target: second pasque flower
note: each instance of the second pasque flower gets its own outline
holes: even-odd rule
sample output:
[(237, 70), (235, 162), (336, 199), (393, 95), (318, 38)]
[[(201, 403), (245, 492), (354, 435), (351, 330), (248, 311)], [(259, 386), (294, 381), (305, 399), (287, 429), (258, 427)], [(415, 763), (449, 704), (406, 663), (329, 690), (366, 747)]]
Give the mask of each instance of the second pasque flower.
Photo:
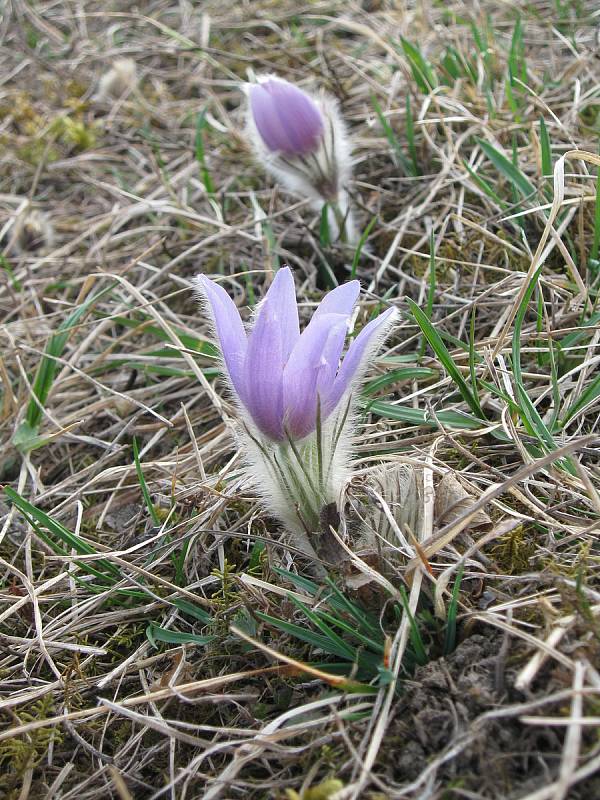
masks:
[(350, 150), (345, 126), (335, 100), (324, 94), (312, 95), (287, 81), (274, 76), (259, 76), (256, 83), (246, 85), (248, 100), (248, 118), (247, 129), (250, 142), (257, 158), (273, 175), (291, 191), (308, 198), (319, 208), (327, 204), (332, 229), (345, 241), (352, 242), (356, 236), (350, 216), (347, 187), (351, 174)]

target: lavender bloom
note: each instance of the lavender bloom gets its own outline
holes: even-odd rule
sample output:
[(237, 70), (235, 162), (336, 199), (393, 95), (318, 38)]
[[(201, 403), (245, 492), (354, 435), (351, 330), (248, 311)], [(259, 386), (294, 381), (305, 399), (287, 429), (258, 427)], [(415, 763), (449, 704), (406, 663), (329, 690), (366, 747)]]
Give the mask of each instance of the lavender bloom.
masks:
[(346, 187), (351, 175), (350, 149), (344, 123), (335, 100), (322, 93), (312, 96), (290, 83), (275, 76), (259, 76), (256, 84), (247, 84), (248, 106), (247, 134), (256, 157), (276, 179), (294, 193), (310, 199), (318, 210), (327, 202), (330, 227), (344, 241), (352, 243), (357, 237), (350, 215), (348, 196)]
[(316, 554), (311, 542), (312, 533), (320, 530), (321, 511), (332, 504), (339, 508), (343, 488), (351, 475), (350, 462), (351, 438), (354, 431), (354, 388), (363, 376), (369, 362), (388, 332), (395, 315), (395, 309), (389, 309), (367, 324), (342, 355), (351, 314), (359, 293), (358, 280), (339, 286), (324, 297), (304, 331), (300, 332), (294, 282), (290, 268), (279, 269), (265, 297), (259, 306), (250, 333), (246, 333), (237, 308), (225, 290), (202, 274), (197, 279), (219, 339), (225, 368), (244, 423), (237, 432), (247, 467), (246, 477), (262, 497), (266, 505), (294, 537), (295, 544), (314, 559)]
[(249, 88), (250, 107), (256, 127), (268, 149), (273, 152), (280, 152), (287, 155), (303, 156), (318, 149), (324, 128), (324, 120), (319, 108), (309, 95), (286, 81), (274, 78), (269, 78), (261, 83), (253, 85)]
[(350, 346), (340, 366), (340, 361), (351, 314), (359, 293), (359, 282), (355, 280), (334, 289), (323, 299), (305, 330), (300, 334), (293, 276), (288, 267), (279, 270), (258, 310), (250, 336), (246, 336), (237, 308), (225, 290), (203, 275), (198, 278), (209, 302), (228, 373), (237, 396), (260, 432), (272, 440), (278, 442), (303, 439), (316, 429), (318, 409), (321, 423), (325, 422), (351, 388), (363, 370), (365, 355), (385, 331), (395, 309), (389, 309), (366, 325)]

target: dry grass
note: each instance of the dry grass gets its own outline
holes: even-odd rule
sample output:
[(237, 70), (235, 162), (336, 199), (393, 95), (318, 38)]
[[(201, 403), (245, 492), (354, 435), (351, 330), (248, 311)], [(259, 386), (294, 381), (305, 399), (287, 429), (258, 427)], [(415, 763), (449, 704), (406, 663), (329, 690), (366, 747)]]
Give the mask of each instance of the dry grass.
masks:
[[(596, 180), (600, 101), (596, 4), (583, 0), (483, 3), (291, 2), (105, 4), (7, 0), (0, 20), (1, 482), (8, 488), (0, 506), (0, 795), (7, 798), (403, 798), (590, 798), (600, 793), (600, 642), (598, 413), (600, 408)], [(275, 569), (311, 573), (241, 482), (230, 404), (219, 381), (206, 320), (200, 317), (191, 284), (197, 271), (218, 275), (241, 307), (255, 303), (280, 263), (293, 266), (305, 315), (334, 278), (347, 279), (353, 254), (320, 241), (318, 217), (302, 202), (279, 191), (252, 160), (243, 137), (240, 83), (254, 70), (325, 88), (339, 99), (353, 138), (355, 166), (351, 192), (361, 230), (377, 215), (357, 270), (365, 290), (357, 325), (382, 302), (398, 305), (403, 319), (372, 370), (364, 428), (356, 444), (356, 476), (349, 487), (344, 561), (329, 574), (354, 607), (365, 609), (382, 650), (378, 672), (345, 671), (359, 686), (321, 674), (335, 658), (258, 616), (257, 612), (313, 629), (295, 600), (319, 610), (329, 590), (293, 582)], [(116, 58), (137, 64), (136, 83), (101, 81)], [(431, 62), (416, 74), (402, 35)], [(418, 665), (418, 644), (405, 601), (416, 619), (425, 656)], [(386, 137), (372, 98), (394, 132)], [(423, 308), (422, 328), (406, 298)]]

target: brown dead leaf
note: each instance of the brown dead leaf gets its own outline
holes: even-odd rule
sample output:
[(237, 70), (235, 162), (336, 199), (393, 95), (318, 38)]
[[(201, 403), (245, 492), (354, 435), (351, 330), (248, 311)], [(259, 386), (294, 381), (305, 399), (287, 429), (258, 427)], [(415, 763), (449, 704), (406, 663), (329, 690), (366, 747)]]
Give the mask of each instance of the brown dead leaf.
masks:
[[(455, 521), (472, 506), (475, 500), (465, 489), (453, 473), (449, 471), (436, 486), (434, 511), (436, 528), (440, 528)], [(479, 510), (468, 527), (472, 530), (477, 529), (482, 530), (491, 528), (492, 522), (490, 518), (484, 511)]]
[(175, 685), (182, 684), (191, 679), (190, 667), (185, 662), (182, 669), (180, 668), (184, 655), (183, 649), (171, 654), (171, 664), (153, 683), (151, 687), (152, 691), (165, 688), (171, 685), (171, 681), (176, 674), (178, 670), (180, 670)]

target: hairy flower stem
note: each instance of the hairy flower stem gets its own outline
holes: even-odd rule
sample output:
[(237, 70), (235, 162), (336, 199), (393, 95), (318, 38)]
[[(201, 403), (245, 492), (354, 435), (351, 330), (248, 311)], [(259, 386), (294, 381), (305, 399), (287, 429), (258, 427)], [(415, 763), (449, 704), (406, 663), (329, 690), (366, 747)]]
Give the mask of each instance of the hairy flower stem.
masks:
[(344, 214), (338, 202), (330, 203), (330, 204), (338, 229), (338, 239), (343, 244), (348, 244), (347, 221), (349, 215), (348, 212)]
[(349, 413), (351, 398), (330, 418), (322, 426), (319, 413), (316, 430), (301, 440), (294, 440), (288, 436), (286, 441), (278, 443), (256, 439), (246, 428), (247, 448), (251, 446), (252, 475), (262, 474), (260, 484), (253, 477), (252, 481), (267, 501), (269, 507), (283, 523), (301, 549), (310, 556), (315, 556), (322, 531), (322, 519), (325, 508), (338, 507), (341, 489), (349, 475), (348, 455), (352, 425)]
[(323, 465), (320, 459), (316, 436), (314, 434), (297, 444), (292, 440), (275, 446), (268, 452), (264, 453), (269, 460), (270, 471), (281, 493), (289, 503), (289, 508), (297, 518), (299, 527), (309, 536), (319, 530), (322, 508), (336, 500), (329, 479), (329, 470), (324, 474)]

